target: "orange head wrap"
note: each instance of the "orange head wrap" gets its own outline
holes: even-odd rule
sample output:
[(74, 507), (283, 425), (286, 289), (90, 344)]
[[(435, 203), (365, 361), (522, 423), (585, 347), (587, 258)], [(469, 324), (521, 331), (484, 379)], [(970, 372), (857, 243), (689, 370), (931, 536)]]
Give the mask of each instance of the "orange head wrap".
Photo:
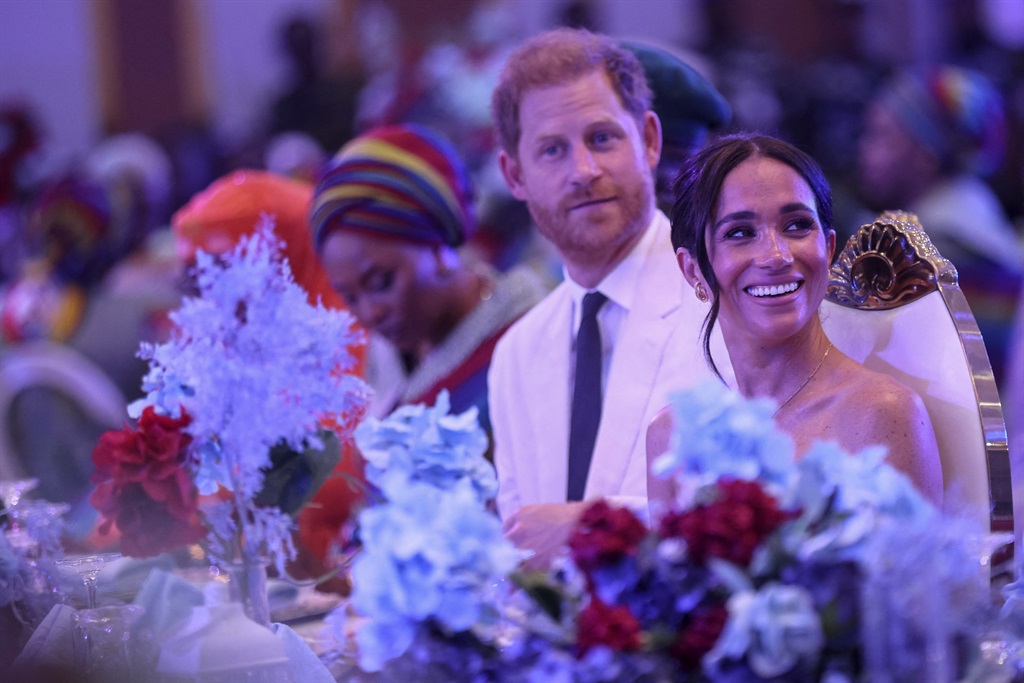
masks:
[(213, 254), (221, 254), (234, 248), (241, 237), (252, 234), (259, 223), (263, 213), (274, 219), (276, 236), (284, 242), (284, 252), (297, 283), (307, 291), (311, 302), (322, 300), (326, 307), (345, 308), (340, 297), (333, 289), (312, 247), (307, 221), (313, 189), (310, 184), (263, 171), (239, 170), (224, 176), (193, 197), (187, 205), (173, 215), (172, 224), (179, 258), (184, 262), (191, 261), (198, 249)]

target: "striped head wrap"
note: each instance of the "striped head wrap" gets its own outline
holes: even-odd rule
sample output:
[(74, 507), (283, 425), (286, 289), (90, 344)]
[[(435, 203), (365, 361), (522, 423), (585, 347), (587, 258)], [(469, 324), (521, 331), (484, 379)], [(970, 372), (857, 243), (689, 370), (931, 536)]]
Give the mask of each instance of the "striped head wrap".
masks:
[(320, 250), (327, 235), (334, 229), (361, 230), (419, 243), (458, 246), (472, 236), (476, 228), (472, 186), (465, 166), (451, 145), (435, 133), (417, 125), (397, 125), (374, 129), (352, 140), (342, 148), (322, 173), (314, 194), (309, 222), (315, 246)]
[(937, 156), (946, 168), (987, 175), (996, 170), (1003, 159), (1007, 144), (1007, 126), (1002, 97), (991, 81), (978, 72), (959, 67), (942, 66), (923, 74), (907, 72), (899, 74), (884, 87), (880, 95), (880, 102), (898, 116), (909, 132)]

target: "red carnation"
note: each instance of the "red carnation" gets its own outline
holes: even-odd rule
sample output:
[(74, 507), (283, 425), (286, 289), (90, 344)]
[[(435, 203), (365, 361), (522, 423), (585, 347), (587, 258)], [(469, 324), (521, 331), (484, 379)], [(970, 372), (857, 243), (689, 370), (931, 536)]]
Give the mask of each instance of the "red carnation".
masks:
[(191, 422), (184, 410), (180, 418), (158, 415), (152, 407), (146, 407), (135, 428), (126, 426), (123, 430), (104, 432), (93, 452), (94, 472), (91, 480), (98, 485), (90, 501), (105, 517), (99, 531), (105, 532), (115, 523), (121, 534), (122, 551), (127, 555), (143, 557), (150, 556), (199, 539), (204, 534), (197, 515), (198, 493), (184, 465), (192, 438), (182, 430)]
[(577, 656), (582, 657), (592, 646), (603, 645), (617, 651), (634, 651), (640, 648), (640, 639), (641, 629), (638, 621), (626, 606), (610, 606), (593, 596), (587, 607), (582, 610), (578, 617)]
[(705, 654), (711, 650), (718, 640), (724, 628), (729, 613), (723, 604), (715, 604), (693, 614), (685, 627), (679, 634), (671, 649), (672, 654), (680, 663), (684, 671), (694, 671), (700, 667)]
[(638, 545), (648, 530), (630, 509), (613, 507), (601, 499), (589, 506), (582, 514), (569, 540), (569, 546), (575, 564), (584, 572), (588, 574), (600, 566), (613, 563), (626, 556), (635, 554)]
[(703, 562), (710, 557), (717, 557), (744, 567), (748, 565), (756, 548), (791, 515), (779, 509), (777, 501), (766, 493), (758, 483), (740, 480), (723, 480), (718, 483), (718, 497), (712, 502), (681, 513), (672, 512), (662, 518), (660, 532), (663, 537), (679, 537), (685, 540), (690, 555), (696, 562)]

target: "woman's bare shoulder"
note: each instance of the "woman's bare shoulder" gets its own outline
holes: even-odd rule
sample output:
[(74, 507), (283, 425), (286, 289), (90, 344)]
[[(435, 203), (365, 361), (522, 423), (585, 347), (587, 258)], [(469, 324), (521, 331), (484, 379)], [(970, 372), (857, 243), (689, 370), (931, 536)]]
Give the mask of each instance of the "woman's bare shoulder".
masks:
[(851, 360), (841, 379), (833, 389), (835, 398), (842, 411), (849, 411), (849, 415), (857, 415), (859, 421), (873, 422), (880, 420), (888, 422), (900, 418), (927, 418), (927, 412), (919, 395), (910, 387), (890, 375), (869, 369)]
[(838, 428), (842, 435), (840, 441), (853, 451), (874, 445), (885, 445), (889, 452), (888, 460), (896, 468), (906, 472), (924, 494), (936, 502), (942, 499), (942, 473), (934, 431), (928, 412), (921, 398), (915, 391), (892, 376), (874, 371), (857, 364), (856, 369), (852, 367), (836, 389), (836, 414), (843, 417)]

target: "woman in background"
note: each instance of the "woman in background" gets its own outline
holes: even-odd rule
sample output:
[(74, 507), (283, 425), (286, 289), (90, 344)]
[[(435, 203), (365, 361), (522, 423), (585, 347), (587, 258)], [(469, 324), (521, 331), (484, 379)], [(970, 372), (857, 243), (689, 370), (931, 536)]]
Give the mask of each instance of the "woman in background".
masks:
[(368, 353), (368, 379), (376, 394), (369, 413), (383, 416), (402, 403), (433, 403), (440, 390), (449, 390), (453, 414), (477, 406), (483, 428), (489, 428), (486, 381), (494, 345), (503, 332), (545, 294), (538, 278), (523, 267), (500, 273), (482, 263), (468, 263), (458, 250), (477, 230), (472, 190), (466, 168), (449, 143), (436, 134), (418, 125), (380, 127), (361, 135), (342, 148), (323, 173), (315, 191), (310, 220), (315, 245), (332, 284), (371, 335)]
[(899, 70), (870, 97), (857, 147), (857, 165), (860, 194), (872, 216), (883, 210), (900, 209), (916, 214), (936, 249), (957, 267), (959, 283), (982, 334), (998, 386), (1003, 386), (1018, 295), (1024, 282), (1024, 243), (988, 181), (1004, 162), (1010, 143), (1006, 106), (997, 86), (980, 72), (951, 65), (942, 65), (923, 70)]

